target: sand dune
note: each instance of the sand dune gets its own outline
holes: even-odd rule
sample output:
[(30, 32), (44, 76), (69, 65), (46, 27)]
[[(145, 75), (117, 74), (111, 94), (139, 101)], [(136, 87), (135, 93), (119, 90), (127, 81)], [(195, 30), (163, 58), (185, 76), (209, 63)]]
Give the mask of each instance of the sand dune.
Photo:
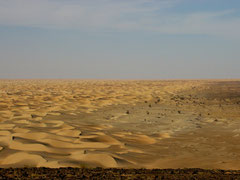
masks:
[(0, 80), (0, 87), (1, 92), (0, 101), (0, 167), (21, 167), (28, 166), (63, 167), (67, 166), (80, 167), (130, 167), (163, 168), (195, 167), (208, 168), (240, 168), (238, 152), (240, 148), (238, 144), (240, 136), (240, 105), (239, 93), (240, 85), (239, 81), (183, 81), (123, 81), (111, 80), (107, 81), (93, 80)]

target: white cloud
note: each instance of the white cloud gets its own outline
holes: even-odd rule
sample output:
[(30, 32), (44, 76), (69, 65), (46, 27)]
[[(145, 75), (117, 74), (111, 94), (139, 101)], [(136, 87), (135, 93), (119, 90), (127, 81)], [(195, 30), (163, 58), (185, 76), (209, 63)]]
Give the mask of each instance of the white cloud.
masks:
[(164, 19), (158, 20), (155, 21), (155, 25), (151, 26), (150, 29), (154, 31), (159, 32), (171, 34), (196, 34), (215, 35), (229, 37), (236, 37), (240, 38), (240, 18), (234, 17), (227, 17), (232, 14), (235, 13), (232, 9), (227, 11), (215, 12), (204, 12), (198, 13), (182, 14), (178, 14), (166, 16), (165, 17)]
[[(0, 24), (5, 25), (15, 25), (32, 26), (47, 27), (51, 26), (56, 27), (78, 27), (82, 28), (89, 27), (104, 27), (108, 28), (119, 21), (129, 16), (130, 18), (134, 16), (143, 15), (146, 13), (150, 13), (155, 10), (164, 6), (165, 8), (177, 0), (168, 1), (166, 0), (162, 0), (155, 2), (152, 0), (107, 0), (93, 0), (89, 1), (83, 0), (19, 0), (0, 0)], [(157, 3), (158, 8), (154, 7)]]
[(183, 14), (181, 13), (176, 14), (168, 13), (168, 9), (169, 9), (184, 0), (88, 0), (0, 0), (0, 25), (26, 26), (48, 28), (74, 28), (83, 29), (89, 31), (100, 31), (104, 30), (121, 31), (133, 31), (137, 30), (144, 31), (152, 31), (170, 34), (205, 34), (227, 36), (238, 36), (240, 31), (240, 18), (229, 17), (223, 18), (224, 17), (234, 13), (234, 11), (210, 12), (199, 12)]

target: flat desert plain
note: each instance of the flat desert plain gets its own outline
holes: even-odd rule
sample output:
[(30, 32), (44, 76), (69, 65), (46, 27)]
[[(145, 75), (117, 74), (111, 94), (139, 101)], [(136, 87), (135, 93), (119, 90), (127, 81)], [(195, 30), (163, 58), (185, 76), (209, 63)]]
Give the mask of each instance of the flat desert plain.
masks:
[(66, 167), (85, 167), (148, 168), (195, 168), (218, 169), (240, 169), (240, 81), (236, 80), (172, 80), (158, 81), (144, 80), (140, 81), (132, 80), (125, 81), (121, 80), (0, 80), (0, 167), (49, 167), (53, 168)]

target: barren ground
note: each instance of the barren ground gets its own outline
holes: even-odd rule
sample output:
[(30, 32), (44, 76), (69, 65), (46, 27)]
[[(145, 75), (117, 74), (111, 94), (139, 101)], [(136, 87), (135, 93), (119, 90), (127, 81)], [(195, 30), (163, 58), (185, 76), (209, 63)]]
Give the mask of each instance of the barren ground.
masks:
[(193, 168), (216, 169), (240, 169), (240, 81), (234, 80), (209, 80), (175, 81), (121, 81), (67, 80), (0, 80), (0, 167), (48, 167), (52, 168), (67, 167), (142, 168)]

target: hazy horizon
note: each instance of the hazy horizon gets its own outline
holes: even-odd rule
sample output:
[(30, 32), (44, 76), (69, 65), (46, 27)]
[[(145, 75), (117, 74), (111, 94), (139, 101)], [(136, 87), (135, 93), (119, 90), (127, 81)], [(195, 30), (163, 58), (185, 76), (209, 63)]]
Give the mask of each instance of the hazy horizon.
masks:
[(89, 1), (77, 0), (0, 0), (0, 79), (155, 79), (240, 79), (240, 64), (240, 2), (236, 0), (203, 0), (199, 1), (185, 0), (95, 0)]

